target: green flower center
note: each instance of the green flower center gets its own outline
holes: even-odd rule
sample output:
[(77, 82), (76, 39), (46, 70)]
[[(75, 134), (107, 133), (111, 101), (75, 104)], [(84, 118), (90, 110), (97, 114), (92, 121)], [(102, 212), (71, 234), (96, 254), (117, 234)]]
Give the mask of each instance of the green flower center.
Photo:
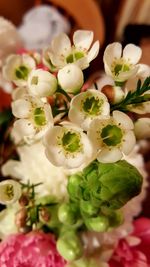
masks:
[(84, 57), (84, 53), (79, 51), (80, 52), (76, 52), (69, 54), (66, 58), (67, 65), (69, 63), (72, 63)]
[(121, 142), (123, 135), (122, 131), (118, 126), (114, 125), (107, 125), (107, 126), (103, 128), (101, 134), (101, 138), (102, 138), (104, 143), (108, 146), (115, 146), (121, 143)]
[(21, 65), (23, 66), (20, 66), (16, 69), (15, 74), (18, 79), (20, 79), (27, 80), (29, 72), (29, 69), (25, 66)]
[(46, 120), (45, 115), (43, 108), (39, 107), (35, 109), (34, 112), (34, 121), (37, 126), (44, 126), (46, 124)]
[(65, 151), (72, 153), (80, 151), (81, 147), (80, 140), (80, 135), (78, 133), (67, 131), (69, 132), (64, 133), (63, 137), (62, 138), (62, 145)]
[(9, 184), (5, 185), (4, 184), (4, 189), (5, 199), (6, 197), (8, 201), (9, 200), (13, 199), (14, 195), (14, 190), (13, 185)]
[(92, 116), (94, 115), (95, 116), (100, 114), (102, 105), (103, 105), (103, 100), (98, 98), (96, 98), (93, 96), (91, 97), (87, 97), (84, 101), (82, 105), (83, 111), (88, 114)]
[(32, 85), (37, 85), (38, 83), (38, 77), (37, 76), (33, 76), (31, 82)]
[(116, 64), (114, 68), (115, 77), (116, 76), (118, 76), (120, 72), (125, 72), (130, 70), (129, 66), (125, 64)]

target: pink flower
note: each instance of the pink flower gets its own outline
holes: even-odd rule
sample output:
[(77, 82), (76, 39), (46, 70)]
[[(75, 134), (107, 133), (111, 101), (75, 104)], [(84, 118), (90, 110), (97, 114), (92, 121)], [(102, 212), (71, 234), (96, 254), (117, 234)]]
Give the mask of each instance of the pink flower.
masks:
[[(126, 239), (124, 239), (120, 240), (118, 245), (109, 263), (110, 267), (150, 267), (150, 219), (142, 218), (138, 218), (134, 223), (134, 231), (131, 236)], [(138, 241), (139, 238), (139, 242), (135, 243), (135, 244), (131, 242), (132, 238), (134, 241), (135, 237)]]
[(56, 246), (54, 238), (51, 234), (47, 234), (40, 232), (31, 232), (31, 233), (24, 235), (26, 234), (18, 234), (10, 236), (5, 240), (0, 243), (0, 266), (3, 267), (64, 267), (65, 265), (65, 261), (59, 254), (56, 249)]

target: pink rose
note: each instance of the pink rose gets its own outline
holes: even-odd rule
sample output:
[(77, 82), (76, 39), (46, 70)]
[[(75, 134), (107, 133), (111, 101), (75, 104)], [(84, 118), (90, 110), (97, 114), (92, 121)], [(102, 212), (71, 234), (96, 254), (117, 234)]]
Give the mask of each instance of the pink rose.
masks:
[(59, 254), (56, 249), (55, 239), (54, 238), (51, 234), (47, 234), (40, 232), (32, 232), (25, 235), (26, 234), (18, 234), (9, 236), (8, 238), (0, 243), (0, 266), (3, 267), (64, 267), (65, 265), (65, 261)]

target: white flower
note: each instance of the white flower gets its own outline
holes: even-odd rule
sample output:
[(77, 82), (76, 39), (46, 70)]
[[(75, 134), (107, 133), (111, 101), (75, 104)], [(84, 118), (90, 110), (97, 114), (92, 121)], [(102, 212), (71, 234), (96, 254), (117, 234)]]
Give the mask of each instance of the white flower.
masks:
[(138, 71), (135, 76), (134, 76), (127, 80), (129, 81), (126, 82), (125, 89), (126, 93), (130, 91), (135, 91), (136, 89), (138, 80), (140, 79), (142, 83), (143, 83), (145, 79), (149, 76), (150, 76), (150, 67), (148, 65), (144, 64), (139, 64), (137, 65), (138, 67)]
[(119, 111), (114, 111), (113, 113), (113, 117), (100, 119), (95, 119), (90, 125), (90, 127), (88, 133), (89, 138), (93, 141), (93, 145), (97, 151), (97, 160), (104, 163), (115, 162), (121, 159), (123, 155), (123, 153), (127, 155), (130, 153), (134, 146), (136, 141), (135, 138), (133, 131), (134, 127), (132, 120), (125, 114)]
[(28, 83), (28, 90), (29, 94), (39, 97), (46, 97), (54, 94), (57, 88), (57, 81), (56, 77), (49, 72), (41, 69), (36, 69), (31, 72), (28, 78), (27, 85)]
[(56, 166), (63, 166), (66, 168), (76, 168), (80, 166), (84, 163), (91, 160), (93, 156), (93, 148), (91, 143), (89, 139), (82, 129), (68, 122), (69, 123), (65, 122), (62, 126), (55, 126), (47, 131), (45, 138), (46, 155), (50, 162)]
[(140, 47), (133, 45), (135, 44), (130, 44), (126, 45), (122, 53), (122, 46), (119, 42), (115, 42), (113, 43), (108, 45), (105, 50), (103, 60), (106, 74), (110, 76), (115, 80), (116, 84), (119, 83), (125, 82), (127, 80), (132, 76), (136, 74), (138, 70), (138, 66), (135, 64), (139, 61), (142, 52)]
[(17, 151), (19, 156), (19, 160), (10, 160), (5, 163), (2, 167), (2, 172), (5, 177), (9, 175), (20, 179), (22, 183), (26, 183), (30, 182), (30, 184), (34, 184), (41, 183), (41, 185), (35, 188), (37, 193), (41, 196), (49, 195), (53, 195), (60, 199), (67, 196), (67, 192), (66, 188), (67, 184), (67, 174), (63, 167), (56, 167), (50, 163), (46, 157), (45, 152), (45, 148), (41, 141), (30, 145), (18, 146)]
[(28, 76), (32, 69), (35, 69), (36, 65), (36, 64), (33, 58), (30, 56), (26, 54), (22, 54), (24, 55), (10, 55), (7, 59), (5, 64), (3, 68), (3, 75), (6, 80), (13, 82), (18, 86), (25, 86), (27, 83)]
[(66, 92), (74, 94), (78, 92), (81, 88), (84, 82), (84, 77), (82, 71), (79, 67), (74, 64), (68, 64), (60, 70), (58, 72), (58, 81), (62, 89), (64, 89)]
[(53, 119), (50, 105), (47, 103), (42, 102), (40, 99), (27, 95), (19, 99), (15, 100), (17, 101), (12, 102), (12, 112), (15, 117), (19, 118), (19, 119), (15, 121), (14, 126), (16, 132), (18, 132), (18, 136), (22, 136), (22, 138), (37, 139), (41, 138), (45, 133), (47, 129), (53, 125)]
[(105, 95), (102, 93), (94, 89), (90, 89), (85, 92), (83, 92), (72, 98), (70, 105), (70, 107), (68, 116), (71, 122), (75, 123), (76, 124), (85, 130), (88, 130), (89, 126), (93, 119), (98, 118), (105, 115), (109, 115), (110, 109), (110, 107), (107, 99)]
[(16, 226), (15, 222), (15, 218), (16, 214), (19, 210), (20, 207), (18, 203), (16, 202), (15, 204), (7, 206), (7, 208), (1, 211), (0, 214), (0, 239), (3, 239), (12, 234), (14, 234), (18, 232), (17, 226)]
[(7, 180), (0, 182), (0, 202), (1, 204), (5, 204), (6, 205), (11, 204), (17, 201), (21, 195), (21, 185), (17, 182), (13, 180)]
[(146, 138), (150, 138), (150, 118), (142, 118), (138, 119), (135, 123), (135, 134), (138, 139)]
[[(150, 76), (150, 67), (148, 65), (142, 64), (138, 64), (139, 69), (138, 70), (137, 74), (128, 80), (126, 84), (125, 89), (126, 94), (130, 91), (135, 91), (137, 87), (137, 83), (139, 79), (140, 79), (142, 83), (143, 83), (145, 79), (149, 76)], [(129, 110), (138, 114), (145, 114), (150, 112), (150, 101), (146, 101), (139, 104), (134, 104), (128, 105), (128, 108)], [(145, 94), (150, 96), (150, 89), (143, 94), (143, 95)]]
[(69, 63), (75, 63), (82, 69), (84, 69), (88, 67), (90, 62), (94, 59), (95, 59), (98, 54), (99, 50), (99, 41), (95, 42), (91, 48), (91, 46), (93, 39), (93, 31), (78, 30), (74, 33), (73, 38), (73, 46), (71, 46), (71, 43), (69, 37), (65, 34), (63, 33), (59, 35), (55, 38), (53, 40), (50, 47), (45, 51), (44, 55), (46, 55), (46, 61), (48, 61), (48, 57), (49, 57), (50, 65), (55, 69), (60, 69)]

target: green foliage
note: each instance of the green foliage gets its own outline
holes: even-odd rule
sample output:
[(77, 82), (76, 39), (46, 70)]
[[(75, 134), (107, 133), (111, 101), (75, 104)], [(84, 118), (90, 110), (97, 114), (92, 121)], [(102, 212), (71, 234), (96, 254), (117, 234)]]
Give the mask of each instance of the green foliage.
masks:
[(144, 84), (141, 84), (141, 80), (138, 81), (136, 90), (134, 91), (129, 91), (126, 96), (120, 103), (116, 104), (112, 104), (111, 107), (111, 111), (115, 110), (119, 110), (125, 112), (129, 111), (129, 105), (136, 104), (140, 104), (147, 101), (150, 101), (150, 94), (145, 94), (149, 89), (150, 91), (150, 77), (147, 77), (143, 83)]

